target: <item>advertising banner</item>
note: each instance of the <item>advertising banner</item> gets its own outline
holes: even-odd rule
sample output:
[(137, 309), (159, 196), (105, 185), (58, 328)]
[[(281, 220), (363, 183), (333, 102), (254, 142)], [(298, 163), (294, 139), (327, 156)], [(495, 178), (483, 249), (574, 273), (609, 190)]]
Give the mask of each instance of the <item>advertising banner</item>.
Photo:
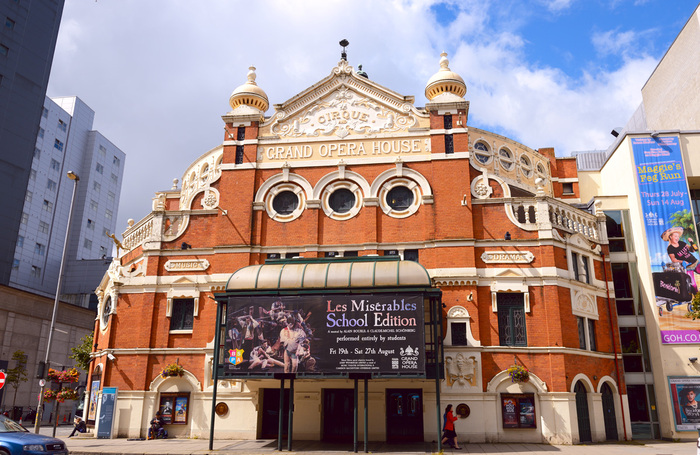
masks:
[(112, 434), (113, 421), (117, 391), (117, 387), (103, 387), (99, 412), (99, 420), (97, 428), (97, 438), (111, 438)]
[(700, 343), (700, 323), (685, 317), (689, 304), (697, 290), (696, 278), (700, 275), (700, 264), (698, 260), (698, 242), (678, 137), (646, 137), (642, 138), (631, 138), (647, 242), (649, 250), (656, 305), (658, 309), (662, 343)]
[(694, 430), (700, 427), (700, 404), (698, 403), (700, 391), (700, 377), (669, 377), (669, 386), (673, 407), (676, 430), (681, 431)]
[(334, 294), (327, 295), (228, 297), (224, 368), (224, 375), (267, 373), (297, 373), (307, 375), (339, 375), (347, 373), (367, 373), (389, 375), (425, 375), (424, 305), (422, 294)]

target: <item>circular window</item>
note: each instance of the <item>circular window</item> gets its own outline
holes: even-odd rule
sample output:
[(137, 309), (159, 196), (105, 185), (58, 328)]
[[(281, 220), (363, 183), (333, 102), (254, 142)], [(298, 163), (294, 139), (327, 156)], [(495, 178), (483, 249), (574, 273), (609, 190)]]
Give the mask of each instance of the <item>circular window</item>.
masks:
[(281, 192), (275, 196), (272, 202), (273, 210), (282, 215), (288, 215), (293, 213), (297, 208), (299, 204), (299, 198), (294, 192), (287, 190)]
[(406, 210), (411, 206), (414, 200), (414, 195), (412, 191), (408, 188), (404, 186), (397, 186), (388, 191), (386, 198), (386, 202), (391, 209), (399, 211)]
[(105, 301), (103, 308), (102, 315), (102, 322), (105, 326), (108, 324), (110, 315), (111, 315), (112, 309), (112, 301), (111, 296), (108, 296)]
[(543, 164), (542, 163), (538, 163), (536, 167), (536, 169), (537, 173), (541, 176), (545, 176), (545, 168)]
[(482, 142), (477, 142), (474, 146), (474, 155), (477, 161), (483, 164), (488, 164), (491, 158), (490, 152), (486, 144)]
[(513, 155), (511, 151), (505, 148), (499, 149), (499, 155), (501, 166), (506, 170), (513, 170), (514, 164)]
[(524, 154), (523, 153), (520, 157), (520, 166), (523, 173), (528, 178), (532, 176), (532, 166), (530, 161), (528, 157)]
[(352, 191), (344, 188), (340, 188), (335, 191), (330, 195), (329, 200), (329, 205), (334, 212), (341, 214), (349, 212), (354, 206), (356, 198)]

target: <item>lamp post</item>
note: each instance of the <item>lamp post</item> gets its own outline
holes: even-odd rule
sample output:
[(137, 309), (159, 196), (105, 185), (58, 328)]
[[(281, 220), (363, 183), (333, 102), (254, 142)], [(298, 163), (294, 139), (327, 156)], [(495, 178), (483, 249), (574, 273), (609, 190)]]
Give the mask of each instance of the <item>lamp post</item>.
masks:
[[(58, 278), (56, 293), (53, 308), (53, 313), (48, 338), (45, 357), (45, 370), (43, 373), (44, 378), (47, 377), (50, 353), (59, 302), (63, 274), (70, 231), (72, 215), (79, 179), (78, 175), (72, 171), (68, 171), (67, 175), (69, 179), (73, 180), (74, 184), (71, 202), (68, 215), (68, 220), (61, 261)], [(42, 407), (44, 400), (44, 391), (46, 383), (42, 380), (38, 402), (34, 432), (39, 434), (42, 416)], [(56, 433), (56, 429), (54, 425), (54, 438)], [(58, 419), (57, 415), (53, 418)]]

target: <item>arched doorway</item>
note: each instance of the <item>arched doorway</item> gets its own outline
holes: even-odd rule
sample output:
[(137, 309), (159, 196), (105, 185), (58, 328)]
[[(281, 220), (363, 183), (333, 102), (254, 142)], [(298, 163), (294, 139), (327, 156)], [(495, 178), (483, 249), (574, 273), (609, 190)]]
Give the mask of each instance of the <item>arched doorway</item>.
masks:
[(604, 421), (606, 436), (606, 440), (618, 440), (617, 426), (615, 414), (614, 399), (613, 393), (609, 385), (606, 383), (601, 387), (602, 399), (602, 404), (604, 416)]
[(578, 381), (574, 388), (576, 403), (577, 416), (580, 442), (592, 442), (589, 414), (587, 394), (585, 387), (581, 381)]

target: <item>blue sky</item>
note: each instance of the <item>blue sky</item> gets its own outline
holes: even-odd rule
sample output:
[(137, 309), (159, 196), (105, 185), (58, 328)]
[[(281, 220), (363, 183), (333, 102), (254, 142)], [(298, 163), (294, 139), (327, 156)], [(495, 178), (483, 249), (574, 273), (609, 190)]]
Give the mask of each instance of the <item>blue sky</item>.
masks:
[(607, 148), (612, 140), (611, 129), (625, 124), (641, 102), (641, 88), (697, 6), (697, 0), (353, 0), (265, 0), (246, 2), (239, 0), (66, 0), (47, 96), (78, 96), (96, 111), (95, 127), (127, 154), (116, 233), (122, 233), (130, 217), (138, 221), (149, 213), (154, 192), (169, 188), (194, 160), (223, 141), (221, 116), (230, 110), (227, 99), (235, 88), (245, 82), (249, 65), (257, 66), (257, 83), (266, 91), (271, 105), (281, 103), (327, 76), (340, 58), (339, 40), (349, 39), (348, 61), (354, 68), (360, 63), (373, 81), (402, 94), (415, 96), (417, 107), (425, 105), (424, 84), (439, 68), (440, 51), (447, 50), (451, 68), (465, 79), (470, 106), (469, 125), (503, 134), (532, 148), (553, 147), (560, 157), (575, 151)]

